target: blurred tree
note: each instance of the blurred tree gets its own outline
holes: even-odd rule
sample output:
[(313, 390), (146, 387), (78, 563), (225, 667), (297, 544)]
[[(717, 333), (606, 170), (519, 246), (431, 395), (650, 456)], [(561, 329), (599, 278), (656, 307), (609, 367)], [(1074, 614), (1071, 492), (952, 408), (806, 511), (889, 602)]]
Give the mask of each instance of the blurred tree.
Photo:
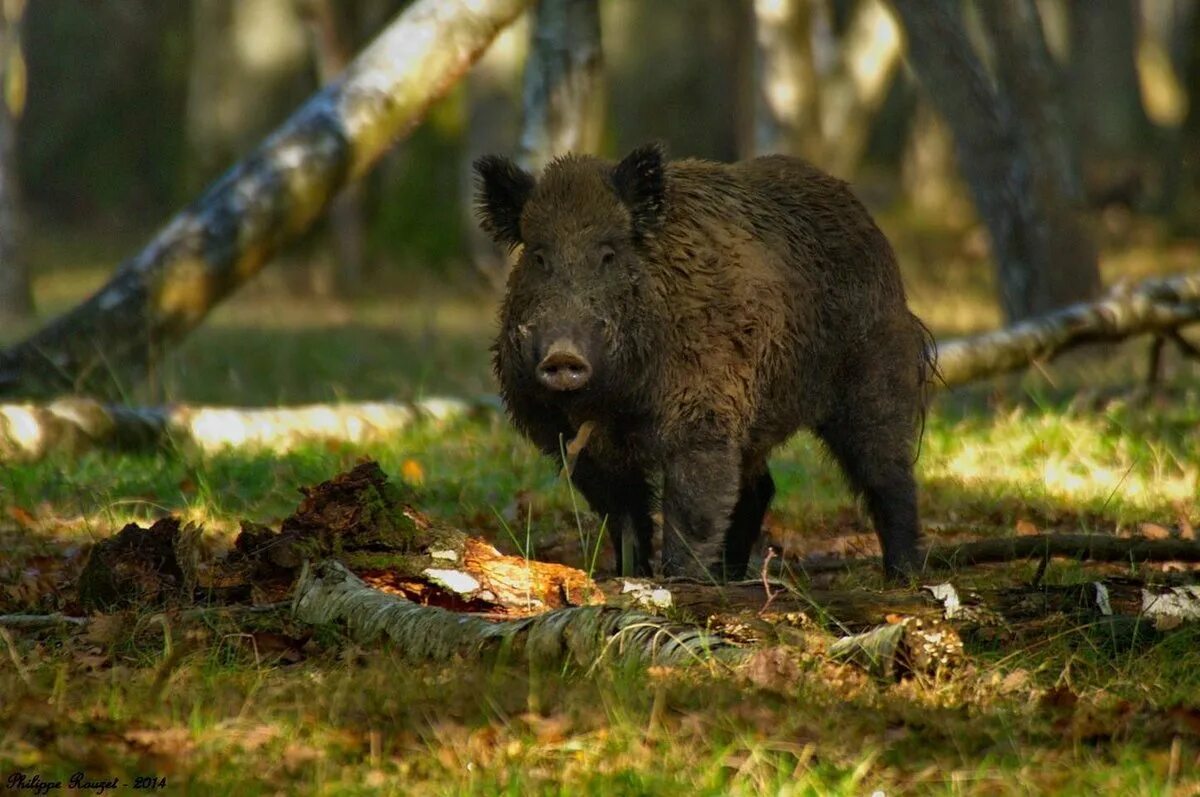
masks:
[(466, 85), (467, 116), (465, 149), (460, 172), (460, 201), (468, 255), (476, 269), (496, 287), (507, 271), (507, 256), (480, 227), (474, 208), (475, 181), (473, 163), (476, 158), (489, 153), (514, 152), (520, 135), (521, 75), (529, 38), (527, 14), (503, 32), (468, 74)]
[[(968, 40), (957, 0), (891, 0), (908, 37), (908, 57), (923, 86), (954, 134), (958, 164), (971, 190), (979, 214), (989, 230), (1003, 310), (1010, 323), (1094, 295), (1099, 284), (1096, 262), (1085, 233), (1066, 209), (1055, 181), (1043, 177), (1055, 167), (1040, 163), (1040, 153), (1030, 141), (1036, 124), (1025, 124), (1015, 108), (1039, 108), (1051, 101), (1039, 95), (1039, 88), (1052, 85), (1050, 79), (1041, 76), (1018, 88), (1035, 96), (1013, 103), (1004, 88), (1016, 90), (1017, 70), (1004, 71), (998, 89)], [(1037, 63), (1025, 63), (1020, 69), (1037, 70)], [(1063, 258), (1070, 258), (1069, 267), (1062, 267)]]
[(1153, 209), (1159, 213), (1172, 215), (1177, 219), (1192, 214), (1178, 206), (1182, 191), (1188, 180), (1187, 150), (1184, 127), (1189, 111), (1189, 100), (1186, 82), (1189, 59), (1195, 39), (1197, 19), (1200, 15), (1200, 5), (1193, 0), (1143, 0), (1140, 4), (1142, 26), (1138, 52), (1138, 74), (1146, 115), (1156, 129), (1154, 155), (1161, 181)]
[[(555, 157), (571, 152), (596, 154), (600, 148), (605, 112), (604, 67), (598, 0), (540, 0), (533, 8), (522, 85), (522, 120), (517, 156), (522, 167), (536, 174)], [(486, 65), (493, 68), (477, 79), (474, 101), (490, 103), (471, 112), (476, 139), (469, 148), (472, 159), (481, 152), (480, 122), (501, 122), (509, 88), (505, 85), (511, 77), (511, 61), (498, 52), (496, 60)], [(475, 262), (497, 289), (504, 284), (510, 260), (489, 241), (475, 238), (472, 244), (478, 254)], [(505, 151), (512, 145), (497, 135), (502, 130), (492, 130), (485, 134), (493, 151)], [(481, 97), (478, 90), (486, 80), (486, 94)]]
[[(362, 186), (356, 183), (346, 187), (332, 203), (329, 213), (329, 222), (333, 248), (332, 263), (316, 261), (312, 266), (312, 279), (315, 292), (321, 295), (354, 293), (362, 287), (365, 264), (365, 223)], [(340, 29), (345, 23), (340, 20), (333, 0), (299, 0), (301, 13), (308, 24), (319, 77), (322, 84), (328, 84), (338, 77), (353, 57), (347, 33)]]
[(1033, 263), (1039, 277), (1029, 312), (1039, 314), (1076, 301), (1093, 298), (1101, 292), (1097, 250), (1080, 216), (1083, 200), (1079, 161), (1066, 112), (1062, 76), (1049, 51), (1036, 0), (991, 0), (978, 5), (994, 54), (995, 71), (1001, 93), (1011, 101), (1022, 137), (1028, 143), (1033, 171), (1031, 177), (1041, 202), (1040, 235), (1045, 236), (1039, 262)]
[(742, 138), (752, 132), (742, 127), (752, 114), (752, 92), (748, 91), (752, 64), (752, 15), (747, 1), (698, 2), (694, 0), (606, 0), (601, 7), (610, 95), (607, 151), (625, 152), (654, 138), (666, 142), (673, 157), (695, 156), (729, 161), (750, 147)]
[(450, 90), (501, 29), (526, 9), (530, 0), (494, 0), (486, 5), (470, 0), (416, 0), (348, 66), (343, 78), (315, 95), (254, 150), (165, 225), (141, 251), (123, 263), (109, 282), (83, 303), (23, 341), (0, 352), (0, 395), (45, 396), (67, 391), (120, 396), (131, 380), (144, 378), (165, 351), (201, 323), (214, 306), (256, 274), (282, 247), (303, 235), (321, 215), (338, 189), (363, 175), (401, 135), (412, 129), (436, 100)]
[(16, 170), (16, 139), (18, 123), (24, 107), (26, 92), (26, 66), (21, 45), (20, 28), (26, 0), (0, 0), (0, 329), (28, 321), (33, 315), (33, 299), (27, 263), (19, 248), (19, 182)]
[(969, 214), (970, 200), (955, 163), (953, 136), (928, 97), (919, 97), (912, 113), (903, 156), (900, 163), (900, 174), (905, 196), (914, 208), (932, 218), (937, 218), (953, 226), (961, 225)]
[(1065, 108), (1062, 76), (1050, 53), (1035, 0), (991, 0), (977, 5), (994, 54), (994, 69), (1001, 89), (1011, 101), (1035, 154), (1039, 167), (1038, 177), (1049, 181), (1055, 193), (1072, 202), (1082, 200), (1082, 188), (1078, 161)]
[(756, 88), (754, 122), (754, 150), (757, 154), (780, 153), (804, 157), (814, 162), (822, 161), (819, 90), (812, 44), (812, 5), (810, 0), (754, 0)]
[[(1200, 200), (1200, 24), (1192, 24), (1190, 31), (1191, 35), (1186, 47), (1186, 54), (1181, 57), (1183, 81), (1186, 100), (1186, 115), (1182, 122), (1180, 147), (1182, 155), (1182, 169), (1187, 178), (1188, 201), (1185, 206), (1194, 213)], [(1195, 214), (1189, 220), (1191, 224), (1195, 224)]]
[(33, 216), (59, 223), (83, 223), (96, 226), (109, 235), (133, 228), (139, 230), (185, 196), (181, 177), (185, 154), (184, 125), (163, 120), (182, 120), (186, 105), (190, 3), (148, 3), (141, 0), (106, 0), (102, 2), (28, 2), (21, 30), (29, 73), (28, 98), (22, 123), (18, 160), (26, 209)]
[(1070, 107), (1093, 193), (1112, 191), (1120, 183), (1140, 179), (1131, 169), (1148, 142), (1149, 124), (1143, 108), (1136, 61), (1139, 23), (1135, 0), (1070, 0)]
[(569, 152), (596, 153), (599, 148), (605, 113), (604, 66), (598, 0), (540, 0), (535, 7), (531, 44), (527, 56), (523, 88), (523, 119), (518, 158), (524, 168), (537, 172), (555, 157)]
[(187, 130), (193, 186), (203, 185), (241, 157), (310, 93), (316, 82), (301, 6), (294, 0), (192, 0), (192, 53), (188, 93)]
[[(854, 3), (818, 3), (813, 6), (818, 13), (815, 20), (816, 41), (821, 45), (815, 54), (821, 89), (821, 125), (824, 155), (820, 165), (835, 175), (845, 178), (851, 177), (863, 159), (874, 119), (881, 108), (893, 83), (902, 59), (901, 36), (896, 23), (881, 0), (860, 0)], [(844, 28), (838, 25), (838, 11), (844, 18)]]

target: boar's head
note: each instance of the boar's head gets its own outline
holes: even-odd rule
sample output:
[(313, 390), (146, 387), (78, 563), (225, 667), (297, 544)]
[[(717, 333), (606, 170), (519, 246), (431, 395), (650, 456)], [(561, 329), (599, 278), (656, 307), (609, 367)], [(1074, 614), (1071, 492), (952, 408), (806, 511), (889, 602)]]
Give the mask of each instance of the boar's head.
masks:
[(494, 350), (496, 371), (506, 398), (533, 395), (542, 403), (604, 406), (637, 394), (647, 377), (645, 364), (654, 346), (653, 310), (643, 262), (647, 244), (663, 222), (665, 194), (663, 151), (655, 144), (637, 149), (617, 165), (594, 157), (569, 155), (551, 162), (538, 180), (504, 157), (486, 156), (475, 163), (479, 190), (476, 202), (482, 226), (499, 244), (521, 251), (509, 279)]

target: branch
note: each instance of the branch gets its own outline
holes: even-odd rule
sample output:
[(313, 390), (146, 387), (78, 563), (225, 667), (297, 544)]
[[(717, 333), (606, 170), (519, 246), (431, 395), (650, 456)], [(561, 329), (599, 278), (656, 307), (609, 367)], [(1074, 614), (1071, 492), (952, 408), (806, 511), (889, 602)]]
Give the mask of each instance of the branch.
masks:
[(1036, 361), (1049, 361), (1066, 351), (1088, 343), (1120, 341), (1141, 334), (1172, 335), (1181, 327), (1200, 320), (1200, 272), (1167, 278), (1151, 279), (1130, 287), (1118, 286), (1100, 301), (1078, 304), (989, 333), (939, 343), (938, 365), (945, 387), (956, 387), (983, 378), (1024, 368)]
[(1043, 534), (982, 540), (958, 545), (942, 545), (930, 547), (926, 557), (927, 564), (936, 567), (954, 567), (977, 564), (1005, 562), (1029, 558), (1064, 557), (1085, 561), (1108, 562), (1200, 562), (1200, 543), (1188, 540), (1168, 539), (1125, 538), (1099, 534), (1065, 534)]

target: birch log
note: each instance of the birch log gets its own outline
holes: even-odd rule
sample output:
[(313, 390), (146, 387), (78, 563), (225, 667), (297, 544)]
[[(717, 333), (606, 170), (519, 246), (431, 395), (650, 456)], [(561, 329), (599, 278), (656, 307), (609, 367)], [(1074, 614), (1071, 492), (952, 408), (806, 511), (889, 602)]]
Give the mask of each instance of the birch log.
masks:
[(351, 635), (364, 643), (386, 636), (409, 660), (447, 661), (459, 657), (473, 659), (499, 654), (534, 664), (553, 665), (570, 662), (587, 667), (604, 658), (668, 665), (736, 661), (744, 656), (743, 650), (704, 630), (633, 611), (604, 606), (570, 607), (518, 620), (495, 622), (413, 602), (371, 588), (335, 560), (326, 560), (302, 575), (297, 590), (295, 617), (310, 624), (345, 623)]
[(311, 226), (342, 187), (363, 175), (397, 138), (410, 130), (435, 100), (445, 94), (504, 26), (525, 10), (531, 0), (416, 0), (348, 67), (342, 77), (313, 96), (260, 146), (166, 224), (143, 250), (122, 264), (112, 279), (93, 296), (26, 340), (0, 353), (0, 396), (44, 397), (69, 391), (111, 397), (144, 375), (162, 351), (196, 327), (217, 303), (260, 270), (272, 255)]
[(1171, 332), (1200, 319), (1200, 272), (1168, 278), (1148, 280), (1131, 287), (1119, 286), (1101, 301), (1080, 303), (988, 333), (944, 342), (939, 345), (939, 368), (946, 387), (955, 387), (986, 377), (1024, 368), (1036, 361), (1047, 361), (1070, 349), (1089, 343), (1118, 341), (1143, 334), (1159, 335)]
[(172, 406), (149, 408), (110, 405), (86, 398), (66, 398), (46, 404), (0, 404), (0, 462), (37, 460), (53, 453), (76, 454), (95, 448), (132, 450), (169, 444), (195, 447), (208, 454), (226, 448), (258, 448), (282, 453), (303, 444), (318, 441), (361, 443), (382, 439), (421, 420), (446, 421), (489, 410), (493, 402), (434, 397), (416, 402), (379, 402), (268, 408)]

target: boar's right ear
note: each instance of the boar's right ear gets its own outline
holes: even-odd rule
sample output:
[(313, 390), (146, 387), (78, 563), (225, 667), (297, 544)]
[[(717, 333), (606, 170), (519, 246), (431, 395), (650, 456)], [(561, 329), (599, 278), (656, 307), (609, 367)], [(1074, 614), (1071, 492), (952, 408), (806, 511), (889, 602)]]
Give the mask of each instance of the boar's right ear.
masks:
[(476, 211), (483, 229), (499, 244), (514, 248), (522, 243), (520, 231), (520, 218), (522, 210), (531, 193), (535, 183), (533, 176), (518, 167), (511, 159), (490, 154), (474, 161), (474, 168), (477, 178)]
[(635, 149), (615, 167), (612, 176), (613, 185), (618, 195), (630, 210), (634, 235), (639, 239), (652, 235), (661, 223), (665, 202), (664, 149), (660, 143), (655, 142)]

